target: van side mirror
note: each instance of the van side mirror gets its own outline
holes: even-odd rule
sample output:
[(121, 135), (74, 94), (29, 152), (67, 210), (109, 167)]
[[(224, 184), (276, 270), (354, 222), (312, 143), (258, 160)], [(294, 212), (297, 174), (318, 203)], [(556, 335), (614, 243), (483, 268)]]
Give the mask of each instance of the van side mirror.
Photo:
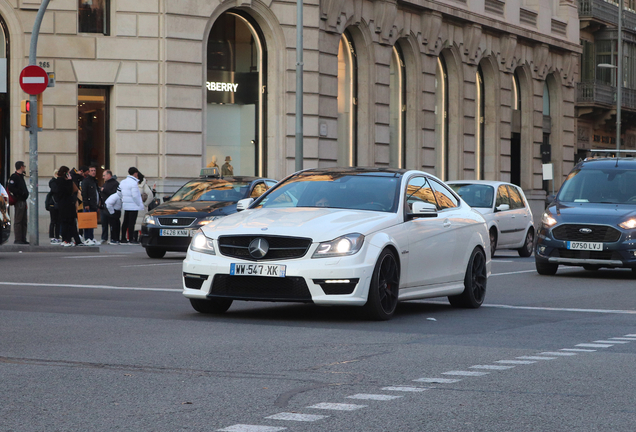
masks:
[(412, 206), (412, 212), (407, 215), (409, 220), (417, 218), (433, 218), (438, 216), (437, 208), (434, 204), (423, 202), (414, 202)]
[(502, 211), (506, 211), (510, 209), (510, 205), (506, 204), (502, 204), (497, 207), (496, 208), (495, 210), (499, 212)]
[(237, 211), (239, 212), (244, 210), (248, 208), (254, 201), (254, 199), (252, 198), (244, 198), (246, 199), (242, 199), (237, 202)]

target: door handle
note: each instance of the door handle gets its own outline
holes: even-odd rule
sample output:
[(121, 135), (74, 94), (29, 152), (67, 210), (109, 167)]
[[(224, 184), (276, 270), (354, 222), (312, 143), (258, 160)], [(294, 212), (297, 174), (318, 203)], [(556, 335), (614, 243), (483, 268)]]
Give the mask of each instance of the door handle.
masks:
[(451, 224), (450, 220), (446, 219), (443, 224), (443, 227), (446, 228), (450, 227), (451, 225)]

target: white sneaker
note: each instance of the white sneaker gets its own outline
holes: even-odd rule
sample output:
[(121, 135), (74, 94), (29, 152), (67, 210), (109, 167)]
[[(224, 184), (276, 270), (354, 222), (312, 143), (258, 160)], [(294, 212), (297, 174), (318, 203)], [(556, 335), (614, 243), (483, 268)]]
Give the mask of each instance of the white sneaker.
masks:
[(84, 244), (87, 246), (92, 246), (96, 245), (96, 242), (92, 239), (88, 239), (84, 241)]
[(75, 246), (75, 244), (71, 242), (63, 242), (60, 244), (64, 247), (71, 247)]
[(83, 244), (85, 241), (85, 240), (83, 236), (84, 235), (79, 235), (80, 240)]

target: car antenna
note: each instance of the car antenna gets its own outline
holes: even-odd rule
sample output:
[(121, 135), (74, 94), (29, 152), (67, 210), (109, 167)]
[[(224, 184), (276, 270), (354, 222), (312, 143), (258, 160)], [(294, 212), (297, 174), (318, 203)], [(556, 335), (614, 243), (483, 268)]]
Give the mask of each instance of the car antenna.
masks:
[(618, 162), (620, 158), (620, 153), (636, 154), (636, 150), (622, 150), (616, 149), (618, 150), (606, 149), (593, 149), (589, 152), (596, 153), (615, 153), (617, 154), (616, 159), (616, 165), (614, 166), (618, 167)]

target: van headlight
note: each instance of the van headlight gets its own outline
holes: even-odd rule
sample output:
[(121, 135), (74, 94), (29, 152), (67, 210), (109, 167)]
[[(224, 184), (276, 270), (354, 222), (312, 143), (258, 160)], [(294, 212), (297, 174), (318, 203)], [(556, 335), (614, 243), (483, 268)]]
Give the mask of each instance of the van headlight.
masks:
[(619, 224), (619, 227), (630, 230), (632, 229), (636, 229), (636, 218), (631, 218)]
[(552, 216), (550, 212), (547, 211), (543, 213), (541, 221), (543, 225), (547, 227), (551, 227), (555, 225), (558, 221)]
[(197, 231), (194, 235), (191, 240), (190, 247), (191, 250), (212, 255), (216, 255), (214, 247), (213, 240), (205, 236), (202, 231)]
[(362, 234), (357, 233), (353, 233), (335, 239), (331, 241), (321, 242), (311, 258), (337, 257), (353, 255), (359, 251), (363, 245), (364, 237)]

